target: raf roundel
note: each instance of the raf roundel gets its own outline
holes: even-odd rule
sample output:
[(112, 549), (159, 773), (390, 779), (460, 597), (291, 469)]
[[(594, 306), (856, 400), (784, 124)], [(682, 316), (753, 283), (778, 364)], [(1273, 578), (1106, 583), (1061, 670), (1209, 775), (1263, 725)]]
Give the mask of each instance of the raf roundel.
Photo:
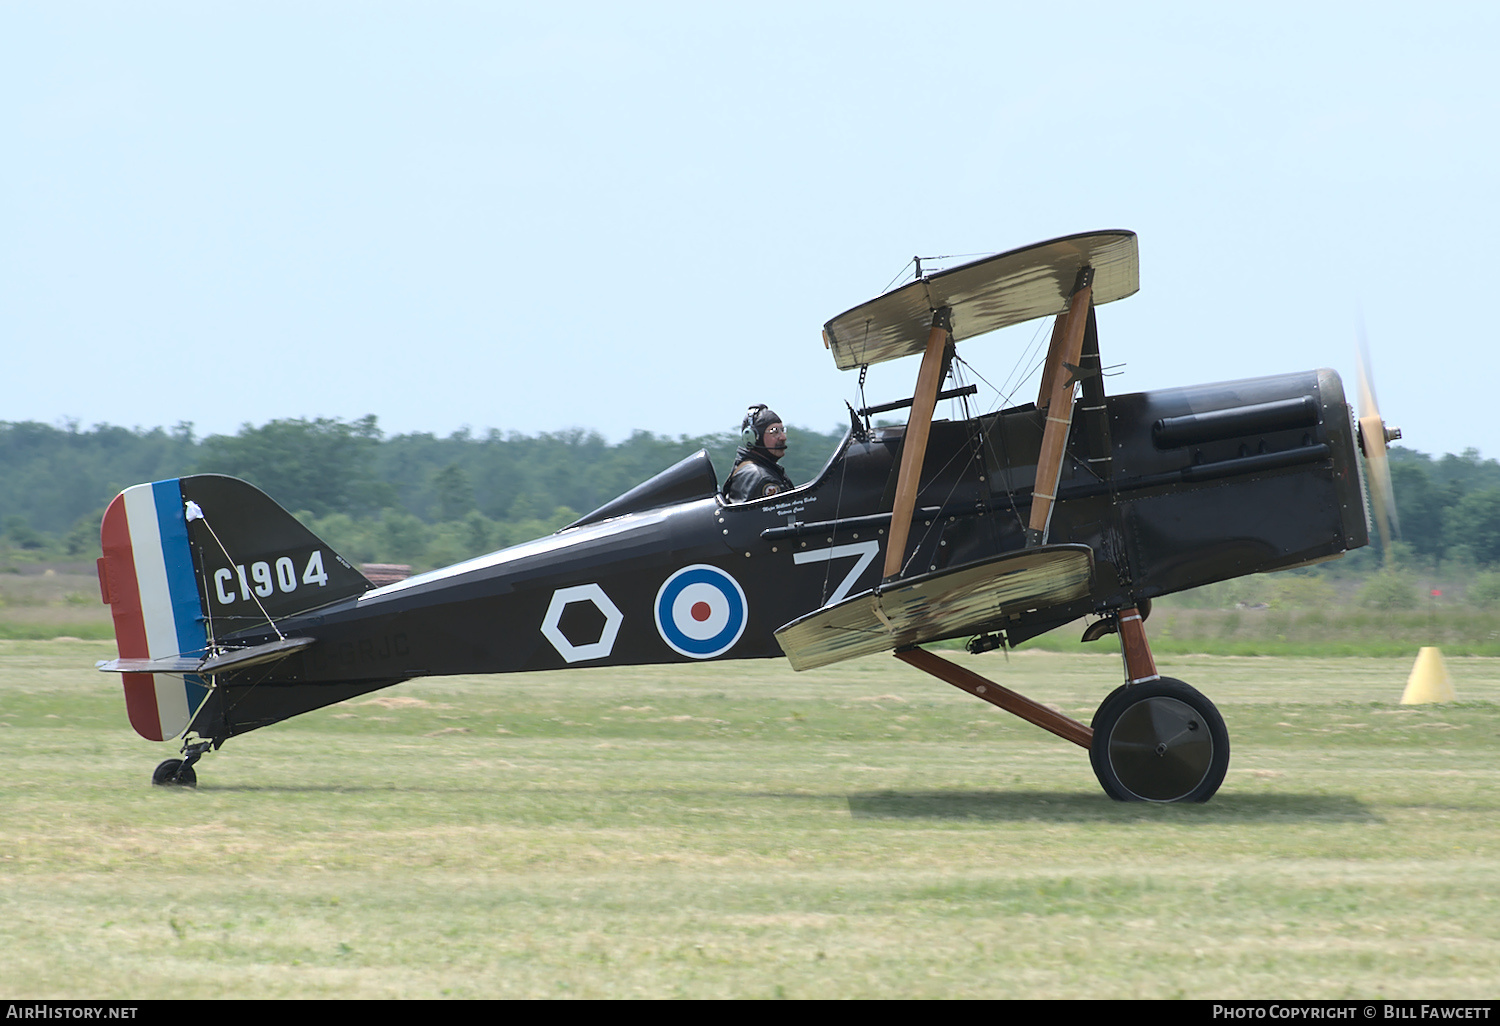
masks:
[(743, 589), (730, 574), (712, 565), (698, 564), (682, 568), (670, 576), (659, 590), (655, 603), (655, 621), (661, 637), (676, 652), (695, 659), (713, 658), (727, 652), (741, 637), (747, 623), (747, 603)]

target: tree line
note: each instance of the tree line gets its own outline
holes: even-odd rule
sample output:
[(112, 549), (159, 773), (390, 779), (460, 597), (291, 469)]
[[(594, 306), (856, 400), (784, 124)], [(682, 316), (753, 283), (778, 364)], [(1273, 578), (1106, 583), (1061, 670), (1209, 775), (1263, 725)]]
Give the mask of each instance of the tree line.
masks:
[[(554, 531), (692, 453), (706, 448), (721, 479), (732, 466), (737, 433), (670, 437), (640, 431), (614, 444), (593, 431), (577, 430), (531, 435), (461, 430), (443, 438), (426, 432), (385, 436), (373, 415), (351, 421), (330, 418), (277, 420), (228, 435), (196, 436), (191, 423), (151, 430), (0, 422), (0, 552), (13, 558), (92, 558), (97, 554), (99, 521), (107, 501), (129, 484), (197, 473), (225, 473), (251, 481), (293, 512), (334, 547), (353, 560), (438, 565)], [(1411, 566), (1500, 567), (1500, 464), (1471, 449), (1437, 458), (1397, 446), (1390, 457), (1401, 532), (1400, 560)], [(826, 432), (791, 427), (786, 465), (798, 484), (813, 479), (843, 436), (842, 429)], [(1379, 552), (1370, 552), (1354, 562), (1378, 566)]]
[(1459, 455), (1447, 454), (1438, 459), (1397, 446), (1391, 453), (1392, 488), (1395, 495), (1402, 542), (1417, 559), (1431, 566), (1443, 562), (1471, 563), (1484, 566), (1500, 566), (1500, 464), (1493, 459), (1483, 460), (1476, 449), (1469, 448)]
[[(150, 430), (0, 422), (0, 551), (14, 558), (92, 558), (98, 554), (98, 528), (105, 506), (124, 486), (197, 473), (224, 473), (256, 484), (352, 561), (438, 565), (554, 531), (698, 450), (707, 449), (720, 479), (732, 468), (738, 433), (669, 437), (641, 431), (618, 443), (581, 429), (535, 435), (461, 430), (445, 437), (424, 433), (385, 436), (373, 415), (351, 421), (330, 418), (277, 420), (228, 435), (196, 436), (190, 423)], [(785, 466), (798, 483), (813, 479), (842, 438), (842, 429), (826, 433), (791, 426)]]

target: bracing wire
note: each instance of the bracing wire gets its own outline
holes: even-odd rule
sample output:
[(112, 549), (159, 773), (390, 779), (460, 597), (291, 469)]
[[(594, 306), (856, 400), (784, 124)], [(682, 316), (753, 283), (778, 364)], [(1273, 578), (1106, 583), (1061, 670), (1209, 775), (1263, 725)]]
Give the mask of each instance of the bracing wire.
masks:
[[(217, 534), (201, 509), (197, 504), (190, 501), (187, 505), (187, 519), (200, 519), (231, 566), (238, 566)], [(245, 588), (268, 624), (280, 640), (285, 640), (285, 636), (265, 608), (253, 589)]]
[[(901, 574), (904, 576), (918, 553), (929, 540), (935, 528), (941, 529), (942, 516), (938, 515), (926, 525), (911, 553), (906, 559), (901, 568)], [(948, 458), (931, 477), (937, 481), (960, 458), (971, 459), (974, 453), (971, 440), (969, 449), (955, 448)], [(966, 476), (961, 472), (953, 475), (952, 482), (939, 504), (940, 509), (945, 509)], [(959, 366), (968, 366), (958, 359), (955, 352), (950, 370), (958, 384), (962, 384), (958, 370)], [(961, 398), (963, 405), (966, 423), (970, 418), (967, 396)]]
[(1020, 355), (998, 391), (1002, 396), (1002, 402), (1009, 405), (1014, 394), (1018, 390), (1037, 373), (1045, 362), (1045, 354), (1037, 355), (1043, 334), (1048, 322), (1044, 319), (1039, 321), (1031, 339)]
[(907, 276), (908, 268), (913, 268), (916, 261), (915, 259), (907, 261), (881, 292), (881, 295), (892, 290), (896, 286), (898, 282), (905, 283), (904, 280)]
[[(848, 466), (848, 450), (853, 441), (852, 431), (843, 446), (839, 457), (841, 465), (839, 483), (835, 496), (834, 523), (836, 532), (841, 513), (842, 499), (846, 483)], [(825, 563), (825, 577), (820, 595), (820, 605), (826, 604), (830, 594), (830, 588), (833, 565), (833, 561), (830, 557)]]
[[(1022, 529), (1026, 526), (1017, 507), (1008, 469), (1009, 463), (1004, 452), (995, 450), (995, 441), (989, 433), (980, 432), (982, 451), (987, 453), (998, 471), (1011, 514)], [(1014, 391), (1009, 395), (1004, 394), (985, 378), (970, 364), (955, 354), (955, 363), (965, 368), (981, 380), (990, 388), (996, 392), (1002, 406), (1009, 404)], [(1026, 375), (1016, 384), (1016, 389), (1030, 377)], [(1003, 432), (999, 442), (1003, 448)]]
[(912, 269), (911, 278), (913, 280), (928, 276), (932, 273), (940, 273), (946, 268), (938, 268), (934, 271), (930, 269), (925, 273), (922, 268), (922, 263), (955, 260), (964, 260), (987, 257), (994, 254), (986, 252), (938, 255), (927, 257), (919, 256), (907, 261), (882, 291), (881, 294), (891, 291), (899, 283), (904, 285), (908, 273), (908, 269)]

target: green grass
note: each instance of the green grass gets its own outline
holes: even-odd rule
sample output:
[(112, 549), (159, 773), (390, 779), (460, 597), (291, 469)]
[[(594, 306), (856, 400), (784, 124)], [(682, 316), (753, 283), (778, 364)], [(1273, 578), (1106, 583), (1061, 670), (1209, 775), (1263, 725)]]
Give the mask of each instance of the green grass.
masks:
[(79, 567), (65, 565), (60, 572), (54, 568), (35, 567), (33, 573), (0, 572), (0, 639), (47, 640), (59, 637), (67, 637), (91, 640), (113, 640), (114, 633), (108, 607), (101, 602), (97, 576), (91, 572), (82, 572)]
[[(1437, 645), (1448, 655), (1500, 656), (1500, 609), (1483, 610), (1458, 604), (1429, 606), (1410, 612), (1393, 612), (1347, 606), (1324, 609), (1206, 609), (1174, 608), (1170, 598), (1159, 603), (1146, 626), (1154, 653), (1178, 656), (1196, 654), (1248, 656), (1335, 657), (1353, 656), (1404, 657), (1423, 645)], [(1024, 647), (1056, 652), (1092, 652), (1117, 650), (1117, 643), (1112, 637), (1085, 645), (1080, 644), (1081, 622), (1026, 643)]]
[[(778, 661), (417, 681), (233, 740), (201, 763), (196, 791), (150, 788), (149, 770), (176, 748), (139, 740), (126, 724), (117, 680), (92, 671), (108, 644), (0, 641), (0, 991), (17, 998), (370, 997), (1493, 997), (1500, 948), (1500, 660), (1448, 659), (1460, 701), (1447, 706), (1397, 706), (1410, 659), (1161, 658), (1163, 671), (1196, 683), (1222, 706), (1235, 747), (1227, 783), (1208, 805), (1155, 807), (1112, 803), (1097, 789), (1084, 752), (886, 657), (798, 676)], [(1084, 721), (1120, 675), (1117, 657), (1039, 654), (957, 658)]]

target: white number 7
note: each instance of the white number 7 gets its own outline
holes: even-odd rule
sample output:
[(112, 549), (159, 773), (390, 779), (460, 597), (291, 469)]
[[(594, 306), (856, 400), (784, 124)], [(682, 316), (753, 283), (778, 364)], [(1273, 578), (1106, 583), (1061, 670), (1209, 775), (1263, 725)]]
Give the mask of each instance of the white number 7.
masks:
[(794, 563), (798, 564), (826, 561), (849, 556), (859, 557), (852, 568), (827, 600), (827, 604), (834, 604), (847, 597), (854, 583), (879, 552), (879, 541), (871, 540), (820, 549), (801, 551), (794, 554)]

